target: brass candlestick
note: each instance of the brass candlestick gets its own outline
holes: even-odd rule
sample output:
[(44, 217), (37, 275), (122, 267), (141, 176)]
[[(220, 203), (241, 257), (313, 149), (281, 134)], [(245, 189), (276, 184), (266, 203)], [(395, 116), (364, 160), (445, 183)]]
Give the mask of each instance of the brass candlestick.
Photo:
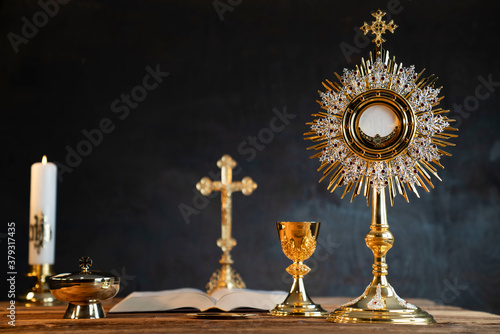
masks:
[(207, 293), (210, 294), (219, 289), (224, 288), (245, 288), (246, 286), (240, 276), (231, 266), (234, 262), (231, 257), (230, 252), (233, 247), (236, 246), (236, 240), (231, 236), (232, 222), (232, 193), (240, 191), (245, 195), (249, 195), (257, 188), (257, 184), (249, 177), (245, 177), (240, 181), (232, 182), (232, 169), (236, 166), (236, 162), (229, 155), (225, 155), (216, 163), (221, 170), (221, 181), (212, 181), (207, 177), (202, 178), (197, 184), (196, 187), (204, 196), (208, 196), (212, 191), (221, 191), (221, 213), (222, 217), (221, 224), (221, 238), (217, 240), (217, 244), (222, 250), (223, 254), (219, 262), (222, 267), (214, 272), (207, 286)]
[(270, 313), (275, 316), (291, 316), (314, 317), (325, 317), (329, 314), (319, 304), (315, 304), (307, 294), (304, 284), (303, 278), (312, 270), (302, 262), (308, 259), (315, 251), (320, 226), (320, 222), (280, 222), (276, 223), (282, 249), (284, 253), (294, 263), (285, 269), (293, 278), (293, 283), (290, 291), (283, 303), (277, 305)]
[(445, 131), (459, 131), (449, 125), (453, 120), (443, 116), (450, 111), (437, 108), (442, 97), (438, 97), (441, 88), (434, 88), (435, 77), (422, 78), (422, 72), (416, 73), (414, 66), (405, 67), (389, 57), (389, 53), (382, 48), (382, 35), (387, 30), (393, 33), (397, 27), (392, 20), (388, 24), (381, 18), (386, 14), (379, 10), (372, 14), (376, 19), (370, 26), (365, 22), (361, 30), (374, 33), (375, 51), (354, 70), (345, 70), (342, 76), (335, 74), (340, 81), (322, 83), (328, 91), (320, 93), (322, 100), (318, 101), (324, 111), (315, 114), (316, 120), (310, 123), (311, 131), (305, 134), (306, 139), (319, 143), (309, 148), (320, 151), (310, 158), (318, 157), (322, 164), (317, 171), (324, 169), (320, 182), (330, 175), (328, 188), (333, 192), (337, 188), (345, 186), (341, 197), (352, 191), (351, 200), (363, 192), (368, 204), (372, 198), (372, 222), (365, 240), (375, 257), (372, 282), (361, 296), (331, 313), (328, 320), (335, 322), (376, 322), (418, 324), (430, 324), (435, 322), (431, 315), (399, 297), (387, 280), (386, 252), (393, 246), (394, 238), (387, 223), (385, 195), (386, 187), (392, 204), (397, 191), (408, 201), (407, 188), (419, 197), (417, 186), (427, 191), (432, 187), (431, 174), (440, 179), (433, 164), (443, 168), (439, 161), (442, 155), (451, 155), (440, 148), (454, 145), (446, 140), (457, 136)]
[(19, 297), (20, 301), (24, 302), (27, 306), (38, 305), (50, 306), (55, 305), (61, 304), (61, 302), (54, 298), (50, 292), (48, 282), (48, 278), (54, 275), (53, 266), (52, 264), (39, 264), (37, 265), (29, 265), (29, 273), (26, 275), (29, 277), (33, 277), (34, 281), (32, 287), (25, 293)]
[(44, 155), (41, 162), (34, 163), (31, 167), (30, 198), (29, 223), (29, 272), (26, 276), (34, 278), (33, 284), (27, 292), (18, 298), (28, 306), (38, 305), (51, 306), (59, 303), (50, 293), (47, 281), (48, 277), (53, 275), (53, 264), (55, 263), (56, 225), (56, 204), (57, 182), (57, 168), (55, 164), (48, 161), (46, 156)]
[[(33, 278), (32, 285), (28, 291), (19, 296), (19, 300), (27, 306), (33, 306), (37, 305), (50, 306), (61, 305), (60, 301), (54, 298), (50, 291), (48, 283), (48, 278), (54, 275), (54, 265), (51, 263), (33, 264), (29, 264), (29, 271), (25, 276)], [(41, 211), (34, 215), (30, 224), (29, 235), (29, 241), (30, 263), (32, 260), (41, 262), (49, 260), (54, 257), (54, 253), (55, 233), (53, 225), (46, 221), (47, 216)], [(52, 243), (52, 247), (48, 246)]]

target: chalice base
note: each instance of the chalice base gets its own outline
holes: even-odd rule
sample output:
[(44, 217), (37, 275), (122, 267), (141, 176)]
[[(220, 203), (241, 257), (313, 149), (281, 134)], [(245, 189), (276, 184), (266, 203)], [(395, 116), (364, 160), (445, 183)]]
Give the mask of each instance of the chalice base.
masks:
[(324, 318), (328, 316), (328, 312), (322, 308), (320, 304), (301, 304), (299, 305), (289, 304), (285, 303), (276, 305), (274, 309), (270, 311), (270, 314), (274, 316), (281, 316), (285, 317), (285, 316), (308, 317), (322, 317)]
[(295, 278), (290, 292), (283, 303), (276, 305), (276, 307), (270, 311), (270, 314), (276, 316), (285, 316), (308, 317), (324, 317), (328, 316), (328, 312), (322, 308), (320, 304), (315, 304), (308, 295), (305, 289), (302, 278)]
[(379, 283), (375, 285), (372, 283), (361, 296), (337, 309), (328, 316), (327, 320), (331, 322), (342, 323), (383, 323), (406, 324), (419, 324), (423, 325), (436, 323), (432, 315), (399, 297), (390, 284), (383, 285)]

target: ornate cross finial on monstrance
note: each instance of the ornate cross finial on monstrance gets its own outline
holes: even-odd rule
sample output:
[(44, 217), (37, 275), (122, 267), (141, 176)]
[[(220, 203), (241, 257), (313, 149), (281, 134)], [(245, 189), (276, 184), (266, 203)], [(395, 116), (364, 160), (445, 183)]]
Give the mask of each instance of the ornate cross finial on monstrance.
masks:
[(387, 30), (394, 34), (394, 30), (398, 27), (392, 19), (387, 25), (385, 21), (381, 21), (382, 17), (386, 15), (386, 13), (379, 10), (375, 11), (377, 12), (371, 14), (376, 18), (376, 21), (372, 21), (371, 25), (368, 25), (365, 21), (363, 26), (360, 28), (364, 33), (365, 36), (368, 32), (372, 32), (375, 36), (375, 39), (372, 40), (378, 48), (386, 40), (381, 37), (385, 32)]
[(237, 274), (231, 266), (234, 262), (231, 257), (230, 252), (232, 248), (236, 245), (236, 240), (232, 238), (231, 234), (232, 222), (232, 193), (239, 191), (248, 196), (257, 188), (257, 184), (249, 177), (245, 177), (240, 181), (232, 182), (232, 169), (236, 166), (236, 162), (228, 155), (224, 155), (216, 164), (221, 170), (221, 181), (212, 181), (207, 177), (202, 178), (197, 184), (196, 187), (204, 196), (208, 196), (212, 191), (221, 191), (221, 211), (222, 215), (221, 230), (221, 238), (217, 240), (217, 245), (222, 249), (223, 253), (219, 263), (223, 266), (215, 272), (214, 272), (207, 286), (207, 293), (210, 294), (219, 289), (224, 288), (246, 288), (245, 284), (238, 273)]

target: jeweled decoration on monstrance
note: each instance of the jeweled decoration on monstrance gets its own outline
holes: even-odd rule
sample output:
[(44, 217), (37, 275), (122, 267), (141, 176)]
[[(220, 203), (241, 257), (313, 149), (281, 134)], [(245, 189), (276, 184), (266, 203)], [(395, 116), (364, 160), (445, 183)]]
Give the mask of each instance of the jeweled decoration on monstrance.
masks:
[(373, 251), (375, 258), (373, 269), (374, 278), (363, 294), (330, 314), (328, 320), (336, 322), (436, 323), (431, 315), (399, 297), (387, 280), (386, 252), (392, 247), (394, 239), (387, 223), (385, 196), (386, 188), (392, 205), (395, 196), (399, 193), (408, 201), (407, 191), (411, 190), (419, 198), (418, 186), (427, 191), (433, 187), (431, 175), (440, 180), (436, 167), (441, 167), (440, 158), (444, 155), (451, 155), (442, 149), (453, 144), (447, 141), (457, 135), (449, 133), (457, 130), (449, 125), (453, 120), (444, 115), (450, 111), (437, 108), (443, 97), (439, 97), (440, 89), (433, 87), (437, 79), (434, 75), (424, 78), (413, 66), (405, 67), (389, 57), (389, 52), (382, 48), (383, 35), (388, 29), (392, 34), (397, 27), (392, 20), (388, 24), (383, 20), (384, 12), (377, 10), (373, 15), (376, 19), (370, 26), (365, 22), (361, 28), (366, 34), (370, 32), (374, 34), (375, 51), (352, 70), (344, 69), (342, 77), (335, 72), (338, 82), (325, 81), (326, 92), (319, 92), (322, 100), (318, 102), (323, 110), (313, 115), (316, 119), (308, 124), (311, 130), (305, 134), (306, 138), (318, 143), (308, 149), (319, 151), (310, 158), (319, 158), (321, 164), (317, 171), (324, 170), (320, 182), (329, 177), (328, 189), (332, 192), (336, 189), (345, 186), (342, 197), (352, 191), (351, 199), (362, 193), (367, 199), (367, 204), (372, 203), (372, 218), (370, 230), (365, 239), (367, 246)]

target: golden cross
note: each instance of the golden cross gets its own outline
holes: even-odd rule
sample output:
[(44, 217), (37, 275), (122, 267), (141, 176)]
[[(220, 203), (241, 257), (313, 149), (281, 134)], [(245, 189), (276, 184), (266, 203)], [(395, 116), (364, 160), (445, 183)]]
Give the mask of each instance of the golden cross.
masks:
[(371, 14), (376, 18), (376, 21), (372, 21), (371, 25), (368, 25), (365, 21), (363, 26), (360, 28), (364, 33), (364, 35), (371, 31), (376, 37), (372, 40), (378, 48), (386, 40), (381, 37), (382, 34), (385, 34), (385, 31), (388, 30), (392, 33), (394, 33), (394, 30), (398, 27), (392, 19), (387, 25), (385, 21), (381, 21), (382, 17), (386, 15), (386, 13), (380, 10), (375, 11), (377, 12)]
[(217, 166), (221, 169), (221, 181), (212, 181), (209, 177), (204, 177), (196, 184), (196, 188), (206, 197), (213, 191), (221, 191), (221, 212), (222, 216), (221, 227), (221, 238), (217, 240), (217, 245), (222, 249), (223, 254), (219, 262), (223, 267), (214, 273), (207, 286), (209, 294), (218, 289), (223, 288), (244, 288), (245, 285), (240, 276), (229, 266), (234, 263), (231, 258), (230, 251), (236, 244), (236, 240), (232, 238), (231, 234), (232, 224), (232, 193), (239, 191), (248, 196), (257, 188), (257, 184), (249, 177), (245, 177), (240, 181), (232, 182), (232, 170), (236, 166), (236, 162), (229, 155), (225, 155), (217, 162)]

